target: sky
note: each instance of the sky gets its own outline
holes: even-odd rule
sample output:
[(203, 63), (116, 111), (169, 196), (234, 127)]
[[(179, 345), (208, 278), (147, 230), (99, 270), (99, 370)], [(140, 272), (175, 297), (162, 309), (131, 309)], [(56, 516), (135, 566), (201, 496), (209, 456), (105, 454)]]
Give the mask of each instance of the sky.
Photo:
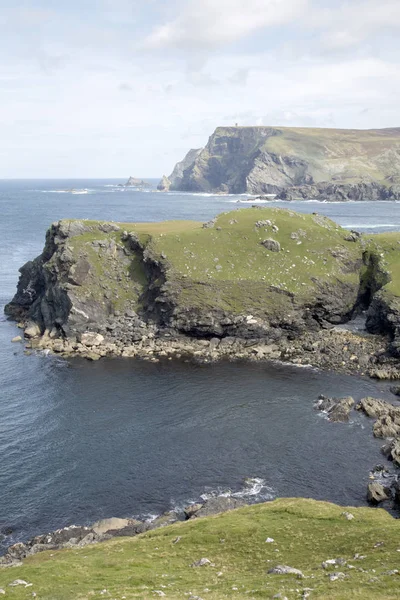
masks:
[(0, 0), (0, 178), (98, 178), (157, 177), (169, 173), (190, 148), (201, 148), (218, 125), (248, 125), (371, 128), (400, 126), (400, 0), (68, 0)]

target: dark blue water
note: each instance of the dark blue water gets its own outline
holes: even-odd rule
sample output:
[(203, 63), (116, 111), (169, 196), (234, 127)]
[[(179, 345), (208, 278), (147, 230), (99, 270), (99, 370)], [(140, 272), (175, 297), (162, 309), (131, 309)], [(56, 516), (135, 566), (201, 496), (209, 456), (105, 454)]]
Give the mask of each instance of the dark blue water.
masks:
[[(313, 410), (313, 402), (319, 393), (350, 394), (359, 399), (366, 394), (392, 398), (387, 385), (363, 379), (286, 366), (249, 366), (229, 364), (198, 366), (171, 362), (152, 364), (126, 359), (103, 360), (95, 364), (76, 359), (68, 361), (45, 355), (24, 356), (22, 345), (9, 343), (18, 332), (14, 323), (0, 317), (0, 526), (12, 527), (14, 533), (2, 541), (4, 545), (71, 523), (89, 523), (103, 516), (153, 515), (215, 490), (255, 494), (258, 499), (280, 496), (306, 496), (348, 504), (363, 504), (369, 469), (380, 460), (380, 443), (371, 436), (371, 422), (357, 414), (350, 425), (331, 425)], [(180, 218), (206, 221), (219, 212), (245, 206), (244, 198), (132, 191), (110, 186), (116, 181), (1, 181), (0, 186), (0, 312), (14, 293), (19, 267), (41, 251), (48, 224), (62, 217), (144, 221)], [(400, 203), (360, 204), (278, 203), (293, 209), (326, 214), (344, 225), (366, 231), (400, 230)], [(245, 477), (259, 478), (248, 488), (242, 489)], [(72, 188), (88, 193), (70, 193)]]

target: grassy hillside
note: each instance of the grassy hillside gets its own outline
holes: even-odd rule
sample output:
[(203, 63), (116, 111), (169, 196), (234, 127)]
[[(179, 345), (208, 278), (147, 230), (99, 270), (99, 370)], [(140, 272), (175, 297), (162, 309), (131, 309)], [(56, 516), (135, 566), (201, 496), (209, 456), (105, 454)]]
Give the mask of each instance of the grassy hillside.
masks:
[[(106, 279), (118, 297), (116, 307), (121, 306), (126, 298), (139, 300), (145, 281), (145, 276), (140, 262), (124, 259), (118, 263), (124, 267), (122, 275), (127, 281), (123, 284), (109, 277), (109, 244), (112, 239), (118, 246), (123, 247), (122, 234), (124, 230), (136, 233), (153, 257), (161, 260), (167, 272), (169, 282), (176, 287), (177, 300), (181, 306), (218, 308), (236, 313), (247, 311), (280, 310), (287, 301), (288, 294), (294, 295), (299, 302), (311, 302), (320, 286), (333, 284), (339, 281), (357, 287), (359, 276), (356, 266), (362, 255), (360, 244), (345, 240), (349, 233), (330, 220), (317, 215), (303, 215), (290, 211), (272, 208), (260, 209), (244, 209), (219, 215), (213, 227), (203, 228), (202, 224), (193, 222), (135, 223), (119, 224), (120, 232), (99, 233), (96, 222), (85, 221), (85, 225), (92, 226), (94, 230), (71, 238), (69, 242), (77, 260), (84, 254), (94, 267), (88, 279), (79, 289), (79, 293), (98, 299), (103, 293), (101, 286)], [(267, 250), (262, 244), (265, 239), (272, 239), (280, 243), (281, 249), (278, 253)], [(287, 293), (277, 298), (273, 290)], [(106, 246), (100, 247), (95, 243), (103, 240)]]
[[(298, 499), (281, 499), (273, 502), (249, 507), (221, 515), (173, 525), (131, 538), (116, 538), (103, 544), (76, 549), (41, 553), (27, 559), (23, 566), (0, 570), (0, 587), (6, 591), (5, 597), (17, 600), (32, 598), (33, 592), (39, 600), (88, 600), (93, 598), (132, 599), (149, 600), (163, 595), (172, 600), (198, 597), (205, 600), (273, 598), (277, 593), (289, 600), (301, 598), (342, 600), (349, 599), (394, 600), (399, 597), (400, 575), (392, 572), (400, 569), (400, 522), (381, 509), (346, 509), (327, 503)], [(305, 576), (267, 574), (275, 565), (287, 565), (301, 570)], [(322, 561), (344, 558), (345, 564), (323, 568)], [(213, 564), (200, 567), (192, 567), (193, 562), (205, 557)], [(26, 588), (22, 585), (14, 587), (8, 585), (18, 578), (32, 585)], [(342, 572), (345, 578), (331, 581), (333, 572)], [(348, 521), (343, 513), (348, 510), (355, 518)], [(273, 538), (273, 542), (267, 543), (266, 538)]]

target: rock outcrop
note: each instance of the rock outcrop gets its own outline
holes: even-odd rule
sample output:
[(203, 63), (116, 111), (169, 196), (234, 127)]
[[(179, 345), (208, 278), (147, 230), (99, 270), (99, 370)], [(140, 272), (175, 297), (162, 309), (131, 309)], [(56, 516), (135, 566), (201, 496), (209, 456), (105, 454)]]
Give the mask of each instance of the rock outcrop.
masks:
[[(26, 338), (33, 347), (49, 348), (63, 355), (80, 354), (94, 360), (106, 355), (159, 357), (188, 355), (213, 360), (221, 357), (289, 360), (296, 363), (338, 368), (342, 365), (351, 372), (390, 371), (392, 378), (398, 377), (398, 359), (387, 352), (387, 341), (378, 336), (385, 333), (393, 350), (400, 321), (395, 317), (373, 320), (378, 300), (394, 303), (397, 282), (395, 266), (399, 250), (396, 234), (387, 240), (378, 236), (364, 237), (341, 228), (328, 219), (316, 214), (304, 215), (281, 209), (245, 209), (220, 215), (205, 225), (193, 222), (135, 224), (89, 221), (61, 221), (52, 225), (47, 234), (45, 247), (42, 254), (22, 267), (17, 293), (5, 312), (23, 324)], [(369, 307), (367, 322), (377, 335), (358, 336), (333, 327), (349, 320), (358, 310)]]
[(218, 127), (211, 136), (205, 148), (190, 152), (182, 163), (178, 163), (171, 177), (171, 189), (194, 192), (269, 194), (285, 194), (285, 199), (314, 198), (334, 200), (373, 200), (396, 199), (400, 197), (400, 128), (376, 130), (350, 130), (271, 127)]
[(126, 183), (123, 185), (126, 187), (150, 187), (150, 184), (144, 180), (140, 179), (130, 176)]
[(302, 200), (312, 200), (336, 202), (355, 201), (393, 201), (400, 200), (400, 190), (395, 186), (388, 186), (372, 181), (370, 182), (346, 183), (324, 182), (316, 184), (295, 186), (286, 188), (279, 193), (276, 197), (277, 200), (289, 201)]
[(199, 155), (203, 149), (191, 149), (186, 155), (183, 160), (177, 163), (174, 168), (173, 171), (169, 177), (164, 175), (161, 180), (157, 187), (159, 191), (180, 190), (180, 183), (184, 176), (185, 171), (191, 168)]

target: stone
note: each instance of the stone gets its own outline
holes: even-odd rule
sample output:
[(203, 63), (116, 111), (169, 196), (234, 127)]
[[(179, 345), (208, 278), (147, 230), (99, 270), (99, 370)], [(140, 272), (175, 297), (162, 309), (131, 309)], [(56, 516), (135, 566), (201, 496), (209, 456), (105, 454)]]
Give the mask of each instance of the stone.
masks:
[(85, 332), (87, 333), (82, 333), (80, 337), (80, 341), (84, 346), (89, 347), (97, 346), (101, 345), (104, 341), (104, 336), (100, 334), (92, 332)]
[(375, 505), (389, 499), (391, 495), (389, 489), (384, 487), (381, 483), (375, 481), (368, 484), (367, 497), (368, 502)]
[(342, 398), (331, 398), (320, 395), (315, 407), (319, 410), (323, 411), (327, 413), (330, 421), (335, 422), (347, 422), (349, 419), (349, 415), (355, 403), (354, 399), (350, 396)]
[(281, 250), (281, 246), (279, 242), (278, 241), (271, 238), (270, 238), (263, 240), (261, 243), (266, 249), (272, 252), (280, 252)]
[(343, 580), (347, 577), (346, 576), (343, 572), (335, 572), (328, 575), (330, 581), (334, 581)]
[(12, 338), (11, 342), (14, 343), (20, 342), (22, 341), (22, 337), (18, 335), (13, 338)]
[(397, 396), (400, 396), (400, 386), (391, 386), (390, 389), (391, 393)]
[(111, 530), (119, 530), (124, 528), (130, 525), (131, 521), (127, 519), (117, 518), (108, 518), (99, 521), (93, 524), (91, 528), (94, 532), (98, 534), (102, 534), (106, 533)]
[(29, 322), (26, 327), (24, 331), (24, 333), (25, 337), (32, 338), (39, 337), (41, 333), (39, 326), (35, 323), (33, 322)]
[(206, 558), (202, 558), (198, 560), (191, 564), (191, 567), (196, 567), (194, 568), (206, 566), (211, 566), (212, 564), (210, 560)]
[(338, 565), (343, 566), (347, 564), (347, 561), (343, 558), (339, 558), (335, 559), (328, 559), (321, 564), (322, 568), (327, 569), (331, 566), (335, 566)]
[(346, 520), (350, 521), (354, 519), (355, 518), (353, 514), (346, 511), (340, 514), (346, 518)]
[(25, 581), (26, 580), (19, 579), (17, 579), (15, 580), (9, 584), (9, 586), (14, 587), (21, 585), (25, 585), (23, 586), (28, 587), (32, 586), (32, 584)]
[(64, 344), (63, 340), (59, 339), (53, 341), (52, 346), (53, 351), (57, 353), (60, 353), (64, 351)]
[(267, 543), (274, 543), (274, 539), (269, 537), (266, 537), (268, 538), (264, 541)]
[(184, 514), (186, 519), (189, 519), (197, 512), (203, 507), (203, 504), (197, 503), (189, 505), (185, 508), (184, 509)]
[[(225, 512), (239, 508), (246, 505), (246, 502), (242, 499), (229, 496), (218, 496), (207, 499), (198, 509), (193, 512), (189, 518), (199, 518), (217, 514)], [(186, 508), (185, 510), (185, 516), (186, 514)]]
[(347, 422), (349, 419), (349, 415), (355, 403), (354, 399), (351, 396), (340, 399), (335, 405), (329, 412), (329, 420), (333, 422)]
[(281, 575), (292, 574), (298, 576), (299, 578), (303, 578), (304, 576), (301, 570), (285, 565), (276, 565), (278, 566), (272, 568), (268, 570), (268, 574), (276, 574)]

